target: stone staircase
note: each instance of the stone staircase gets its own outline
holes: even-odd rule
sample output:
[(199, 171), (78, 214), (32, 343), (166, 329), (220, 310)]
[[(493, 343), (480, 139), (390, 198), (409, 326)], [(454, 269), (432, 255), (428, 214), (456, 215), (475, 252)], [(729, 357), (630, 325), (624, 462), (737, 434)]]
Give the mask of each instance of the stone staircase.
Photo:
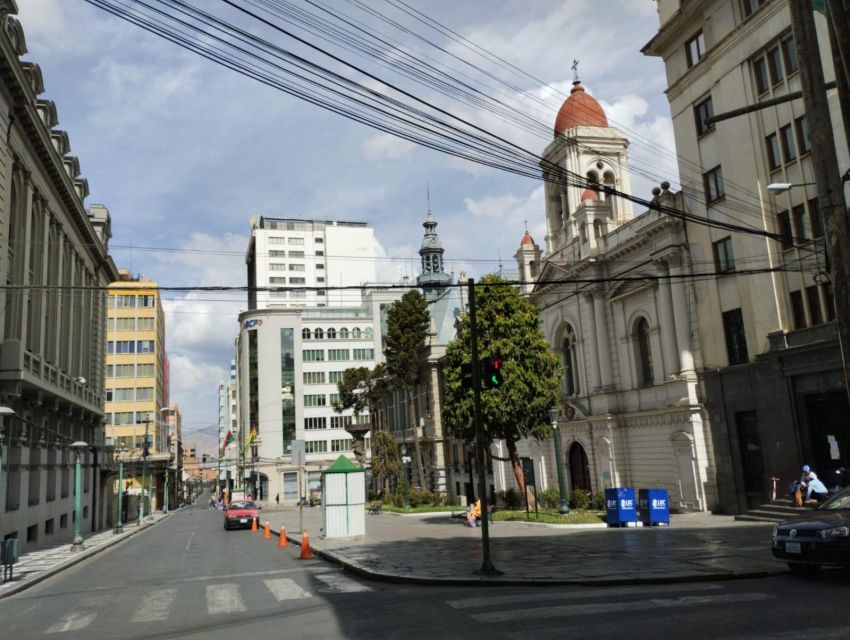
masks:
[(760, 505), (741, 514), (735, 516), (735, 520), (740, 521), (775, 523), (790, 519), (800, 514), (810, 511), (812, 507), (795, 507), (791, 499), (778, 499), (772, 503), (768, 503)]

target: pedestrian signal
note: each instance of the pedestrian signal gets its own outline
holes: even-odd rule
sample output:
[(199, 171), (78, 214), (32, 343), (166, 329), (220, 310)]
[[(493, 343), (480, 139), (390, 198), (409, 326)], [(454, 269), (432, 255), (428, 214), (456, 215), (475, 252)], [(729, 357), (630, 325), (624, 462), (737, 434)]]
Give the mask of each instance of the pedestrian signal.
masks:
[(467, 389), (473, 389), (473, 369), (471, 364), (463, 363), (461, 366), (461, 384), (462, 388)]
[(498, 388), (502, 386), (503, 382), (502, 368), (504, 360), (499, 356), (483, 359), (483, 386), (486, 388)]

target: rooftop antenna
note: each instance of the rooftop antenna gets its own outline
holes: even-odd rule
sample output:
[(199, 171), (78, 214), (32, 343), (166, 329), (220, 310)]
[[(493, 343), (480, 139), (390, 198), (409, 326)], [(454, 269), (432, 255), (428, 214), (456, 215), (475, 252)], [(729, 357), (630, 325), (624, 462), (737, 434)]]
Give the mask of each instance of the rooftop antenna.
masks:
[(502, 274), (502, 271), (503, 267), (502, 262), (500, 248), (497, 251), (498, 257), (499, 271), (499, 275), (501, 278)]
[(426, 182), (426, 193), (427, 209), (429, 213), (431, 212), (430, 199), (430, 191), (429, 182)]
[(571, 68), (573, 71), (574, 79), (574, 83), (576, 83), (580, 82), (578, 73), (578, 69), (579, 61), (576, 59), (574, 59)]
[(524, 219), (525, 232), (527, 235), (528, 231), (528, 226), (527, 219)]

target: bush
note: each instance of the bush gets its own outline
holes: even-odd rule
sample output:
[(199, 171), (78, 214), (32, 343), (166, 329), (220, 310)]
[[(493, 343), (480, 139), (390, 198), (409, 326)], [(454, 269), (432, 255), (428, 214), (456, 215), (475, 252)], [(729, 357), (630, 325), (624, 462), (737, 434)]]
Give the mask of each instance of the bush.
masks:
[(573, 492), (570, 498), (570, 506), (572, 509), (583, 510), (589, 509), (591, 502), (590, 494), (587, 492), (582, 490), (578, 490)]
[(592, 503), (591, 508), (595, 510), (599, 510), (603, 511), (606, 509), (605, 502), (604, 491), (598, 491), (592, 495)]
[(560, 504), (560, 494), (559, 490), (553, 488), (549, 488), (537, 494), (539, 506), (552, 509), (557, 509)]
[[(409, 499), (410, 507), (435, 506), (442, 506), (447, 503), (447, 499), (445, 495), (440, 493), (426, 490), (420, 490), (413, 488), (409, 488)], [(382, 503), (401, 508), (404, 507), (404, 491), (402, 486), (393, 492), (382, 496)]]
[(521, 505), (520, 496), (514, 488), (510, 488), (509, 490), (503, 491), (497, 493), (497, 497), (503, 508), (512, 509), (518, 509)]

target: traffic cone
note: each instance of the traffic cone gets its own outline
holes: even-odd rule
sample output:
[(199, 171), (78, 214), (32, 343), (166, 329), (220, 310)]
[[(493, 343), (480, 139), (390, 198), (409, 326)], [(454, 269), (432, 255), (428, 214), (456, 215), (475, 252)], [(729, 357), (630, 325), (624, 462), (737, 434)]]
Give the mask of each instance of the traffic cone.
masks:
[(264, 526), (263, 539), (269, 540), (271, 536), (270, 531), (270, 526), (268, 521), (267, 521)]
[(303, 530), (302, 534), (302, 538), (300, 552), (300, 559), (313, 559), (313, 556), (310, 545), (309, 537), (306, 530)]
[(252, 521), (251, 527), (251, 531), (254, 532), (258, 530), (257, 522), (257, 518), (253, 518)]
[(286, 536), (285, 527), (281, 525), (279, 537), (278, 548), (287, 546), (287, 540)]

